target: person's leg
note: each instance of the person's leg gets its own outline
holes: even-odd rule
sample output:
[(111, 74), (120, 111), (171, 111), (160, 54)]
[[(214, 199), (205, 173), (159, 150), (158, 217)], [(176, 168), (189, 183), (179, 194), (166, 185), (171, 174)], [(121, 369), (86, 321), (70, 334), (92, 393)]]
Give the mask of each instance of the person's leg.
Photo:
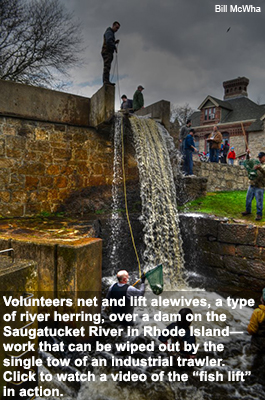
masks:
[(113, 58), (113, 53), (109, 52), (105, 52), (107, 53), (102, 53), (103, 60), (104, 64), (103, 69), (103, 83), (109, 83), (110, 81), (110, 75), (111, 65)]
[(250, 185), (247, 192), (246, 201), (246, 211), (247, 213), (251, 213), (251, 211), (252, 201), (255, 195), (255, 188), (251, 186)]
[(214, 157), (214, 149), (210, 148), (210, 152), (209, 150), (210, 156), (210, 162), (215, 162), (213, 161)]
[(193, 153), (191, 150), (190, 155), (190, 175), (193, 175)]
[(255, 188), (255, 194), (257, 209), (257, 215), (262, 217), (263, 205), (263, 201), (264, 189), (262, 188)]
[(189, 174), (188, 173), (188, 153), (187, 155), (188, 150), (186, 148), (184, 151), (184, 159), (183, 170), (185, 175)]
[(215, 149), (214, 158), (214, 162), (219, 163), (219, 154), (220, 150), (219, 149)]
[(193, 166), (192, 151), (190, 150), (188, 150), (188, 175), (192, 175), (193, 173)]

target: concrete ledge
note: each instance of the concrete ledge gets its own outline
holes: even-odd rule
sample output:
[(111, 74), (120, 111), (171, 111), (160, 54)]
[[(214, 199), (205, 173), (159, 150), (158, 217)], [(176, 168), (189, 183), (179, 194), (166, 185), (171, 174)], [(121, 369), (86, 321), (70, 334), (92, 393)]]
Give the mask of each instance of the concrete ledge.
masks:
[(13, 82), (0, 80), (0, 114), (2, 115), (49, 122), (54, 122), (82, 126), (89, 126), (89, 119), (90, 99), (83, 97), (43, 88), (26, 85)]
[(109, 122), (113, 116), (115, 111), (114, 109), (115, 95), (115, 87), (110, 85), (103, 85), (92, 97), (91, 99), (89, 117), (89, 122), (91, 127), (99, 127), (105, 123)]
[(170, 102), (168, 101), (162, 100), (158, 102), (157, 102), (137, 111), (135, 115), (143, 116), (150, 115), (151, 117), (152, 118), (160, 120), (167, 130), (169, 129), (170, 117)]
[(98, 127), (99, 125), (109, 121), (114, 116), (115, 89), (114, 86), (104, 85), (98, 92), (93, 95), (91, 99), (84, 97), (43, 88), (8, 81), (0, 80), (0, 115), (25, 119), (65, 124), (88, 127)]

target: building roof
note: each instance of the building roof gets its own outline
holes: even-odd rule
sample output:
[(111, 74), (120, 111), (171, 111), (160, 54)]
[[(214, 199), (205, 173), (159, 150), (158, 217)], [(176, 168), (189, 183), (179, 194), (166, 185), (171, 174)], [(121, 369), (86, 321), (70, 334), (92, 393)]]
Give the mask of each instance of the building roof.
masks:
[[(244, 121), (248, 120), (253, 120), (253, 123), (249, 126), (248, 131), (258, 131), (263, 130), (263, 119), (265, 111), (265, 106), (256, 104), (256, 103), (244, 96), (233, 98), (226, 100), (221, 100), (209, 95), (208, 95), (198, 108), (201, 110), (209, 100), (214, 106), (222, 108), (227, 111), (225, 114), (221, 115), (221, 119), (220, 123), (230, 123)], [(193, 113), (191, 117), (193, 127), (200, 126), (200, 117), (201, 111)]]
[(246, 130), (246, 131), (251, 132), (258, 131), (262, 131), (263, 129), (264, 123), (265, 122), (260, 119), (258, 119), (252, 123)]
[(224, 123), (229, 123), (233, 122), (240, 121), (255, 119), (255, 120), (261, 117), (264, 113), (264, 107), (257, 104), (252, 101), (246, 97), (238, 97), (240, 98), (229, 99), (229, 103), (232, 107), (232, 111), (227, 114), (224, 119), (219, 122)]
[(216, 107), (221, 106), (219, 107), (225, 108), (229, 110), (232, 110), (232, 106), (230, 105), (228, 101), (224, 101), (216, 98), (212, 96), (208, 95), (204, 101), (201, 104), (201, 105), (197, 108), (201, 110), (203, 107), (207, 102), (207, 101), (211, 101)]

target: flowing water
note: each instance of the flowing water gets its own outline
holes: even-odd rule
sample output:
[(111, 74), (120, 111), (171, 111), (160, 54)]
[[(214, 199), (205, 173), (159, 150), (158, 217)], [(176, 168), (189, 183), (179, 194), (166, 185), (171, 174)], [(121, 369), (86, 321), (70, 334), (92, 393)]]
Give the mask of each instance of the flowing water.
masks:
[(154, 121), (150, 119), (144, 118), (131, 117), (130, 122), (132, 127), (140, 179), (140, 188), (142, 207), (142, 212), (141, 219), (143, 224), (145, 248), (144, 257), (144, 264), (148, 267), (152, 267), (158, 264), (162, 263), (165, 271), (171, 282), (175, 281), (182, 280), (183, 266), (182, 241), (179, 232), (179, 223), (176, 200), (176, 192), (174, 182), (174, 177), (167, 144), (169, 141), (169, 133)]
[(122, 155), (121, 134), (121, 127), (122, 119), (117, 117), (115, 120), (114, 133), (113, 141), (114, 143), (114, 150), (113, 171), (112, 194), (112, 212), (110, 224), (111, 230), (110, 243), (110, 247), (111, 251), (109, 256), (113, 271), (114, 269), (121, 269), (119, 258), (119, 249), (120, 243), (117, 239), (119, 235), (121, 227), (121, 221), (118, 210), (121, 208), (120, 189), (122, 185), (122, 172), (121, 159)]
[[(193, 307), (193, 313), (201, 313), (202, 321), (192, 322), (195, 328), (222, 328), (229, 326), (230, 331), (243, 332), (226, 336), (197, 337), (197, 342), (200, 346), (198, 356), (205, 357), (203, 346), (204, 340), (211, 340), (213, 344), (223, 343), (225, 347), (223, 352), (219, 353), (214, 349), (208, 353), (211, 357), (224, 359), (219, 367), (196, 367), (185, 369), (178, 367), (142, 367), (137, 364), (137, 359), (166, 354), (158, 353), (158, 336), (143, 336), (144, 325), (162, 328), (168, 325), (168, 321), (157, 321), (156, 314), (160, 311), (166, 315), (177, 313), (181, 307), (166, 306), (156, 307), (149, 305), (154, 296), (150, 290), (146, 295), (149, 300), (147, 307), (139, 307), (134, 310), (139, 315), (135, 326), (139, 330), (135, 336), (127, 336), (125, 331), (120, 337), (107, 337), (106, 341), (114, 347), (117, 342), (149, 343), (155, 340), (155, 351), (136, 353), (133, 358), (137, 365), (130, 367), (112, 367), (111, 360), (123, 356), (115, 350), (108, 352), (91, 352), (89, 356), (107, 359), (107, 366), (90, 368), (97, 377), (96, 382), (83, 382), (74, 396), (68, 390), (64, 399), (71, 400), (161, 400), (192, 400), (221, 400), (225, 399), (260, 400), (265, 399), (263, 370), (252, 367), (257, 358), (250, 350), (250, 341), (246, 329), (252, 310), (245, 306), (243, 310), (233, 310), (227, 304), (226, 299), (222, 299), (222, 305), (216, 306), (215, 299), (221, 297), (215, 293), (192, 289), (186, 285), (183, 278), (183, 263), (182, 244), (179, 232), (174, 178), (170, 160), (170, 148), (172, 144), (168, 133), (153, 121), (144, 118), (130, 117), (132, 127), (137, 160), (139, 168), (142, 209), (141, 219), (143, 224), (145, 248), (144, 257), (144, 270), (162, 262), (164, 266), (164, 270), (171, 283), (171, 291), (163, 291), (162, 298), (179, 299), (183, 296), (190, 299), (205, 299), (207, 306)], [(113, 231), (112, 259), (114, 263), (118, 255), (119, 225), (116, 220), (115, 209), (119, 207), (119, 197), (117, 189), (121, 181), (120, 156), (120, 137), (121, 119), (117, 118), (114, 141), (115, 145), (113, 200), (114, 211), (112, 215)], [(158, 373), (162, 370), (166, 373), (172, 370), (180, 373), (187, 372), (189, 376), (188, 382), (171, 381), (167, 379), (153, 383), (150, 378), (152, 373)], [(120, 371), (147, 375), (148, 380), (144, 382), (114, 382), (111, 378), (111, 374)], [(224, 374), (224, 380), (219, 382), (206, 382), (200, 380), (194, 371), (219, 372)], [(244, 381), (228, 382), (226, 376), (228, 370), (251, 371), (251, 376)], [(206, 320), (206, 312), (210, 309), (219, 315), (226, 314), (226, 322), (220, 321), (210, 322)], [(100, 382), (99, 377), (103, 373), (107, 374), (108, 382)], [(144, 313), (149, 315), (150, 321), (144, 323), (142, 319)], [(104, 312), (105, 326), (109, 327), (108, 317)], [(109, 277), (113, 282), (115, 277)]]

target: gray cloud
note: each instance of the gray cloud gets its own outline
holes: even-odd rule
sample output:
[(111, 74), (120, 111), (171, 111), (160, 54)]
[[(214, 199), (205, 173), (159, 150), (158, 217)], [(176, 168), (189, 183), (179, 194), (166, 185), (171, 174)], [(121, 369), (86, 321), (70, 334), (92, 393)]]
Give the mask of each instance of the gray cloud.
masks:
[[(265, 57), (263, 49), (264, 45), (264, 21), (265, 5), (260, 13), (214, 13), (214, 0), (146, 0), (125, 2), (121, 0), (64, 0), (63, 2), (83, 22), (83, 33), (87, 47), (84, 55), (85, 63), (82, 68), (71, 71), (72, 86), (69, 91), (90, 97), (99, 87), (102, 71), (102, 62), (100, 53), (104, 31), (115, 19), (121, 23), (121, 29), (116, 35), (121, 41), (119, 46), (118, 61), (120, 80), (119, 85), (121, 94), (125, 93), (131, 98), (137, 85), (142, 84), (145, 88), (144, 94), (146, 105), (165, 98), (176, 104), (190, 103), (195, 109), (208, 94), (221, 98), (223, 97), (222, 81), (245, 75), (250, 79), (249, 97), (255, 101), (259, 98), (260, 102), (265, 103), (264, 83), (264, 73)], [(251, 0), (252, 5), (261, 6), (262, 0)], [(235, 4), (238, 2), (224, 0), (221, 4)], [(119, 105), (118, 94), (116, 104)], [(232, 28), (227, 32), (228, 27)]]

